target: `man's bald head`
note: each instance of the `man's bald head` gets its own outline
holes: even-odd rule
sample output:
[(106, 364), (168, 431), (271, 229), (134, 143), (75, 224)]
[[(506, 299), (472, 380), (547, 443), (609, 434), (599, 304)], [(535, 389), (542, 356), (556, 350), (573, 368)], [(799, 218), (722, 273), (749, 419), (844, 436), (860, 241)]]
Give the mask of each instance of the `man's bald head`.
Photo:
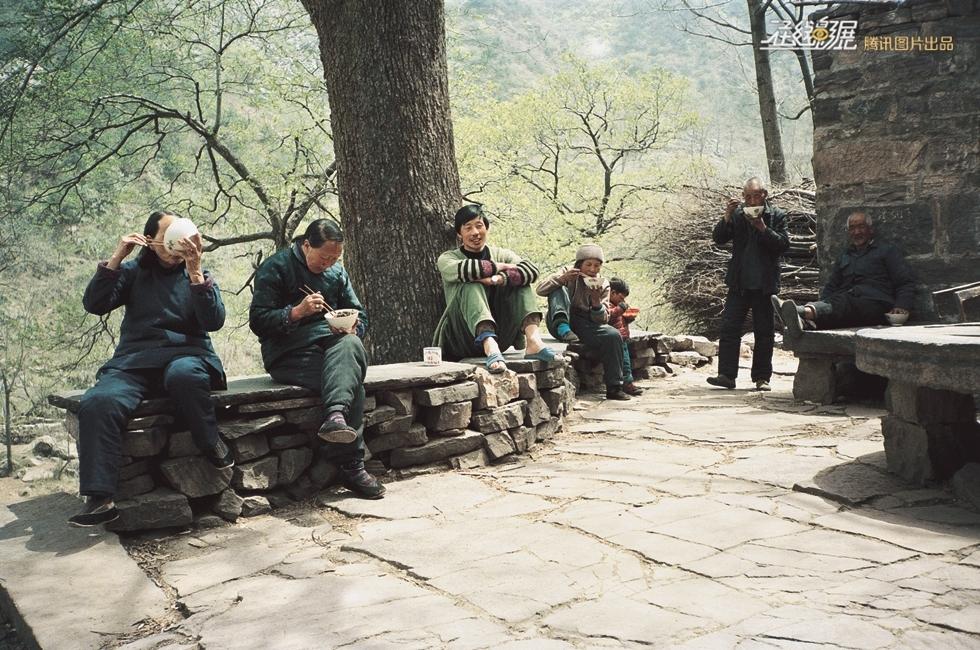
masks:
[(767, 191), (767, 187), (765, 182), (762, 178), (757, 176), (753, 176), (747, 180), (743, 186), (743, 192), (752, 190), (756, 190)]
[(743, 186), (743, 200), (747, 206), (764, 206), (768, 193), (765, 182), (759, 177), (755, 176), (748, 179)]

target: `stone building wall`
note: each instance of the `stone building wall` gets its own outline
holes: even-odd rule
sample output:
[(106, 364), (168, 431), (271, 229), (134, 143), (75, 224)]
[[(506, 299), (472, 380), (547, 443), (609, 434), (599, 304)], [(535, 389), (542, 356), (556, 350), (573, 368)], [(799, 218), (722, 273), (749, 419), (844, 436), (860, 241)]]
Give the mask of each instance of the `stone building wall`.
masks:
[[(980, 279), (980, 0), (910, 0), (901, 5), (846, 5), (833, 13), (833, 18), (858, 18), (858, 50), (814, 53), (814, 174), (817, 185), (818, 253), (824, 281), (834, 260), (847, 244), (845, 225), (849, 212), (861, 208), (873, 217), (878, 237), (897, 244), (905, 251), (921, 285), (916, 308), (916, 318), (935, 318), (928, 292)], [(865, 37), (953, 37), (952, 51), (886, 51), (865, 49)]]

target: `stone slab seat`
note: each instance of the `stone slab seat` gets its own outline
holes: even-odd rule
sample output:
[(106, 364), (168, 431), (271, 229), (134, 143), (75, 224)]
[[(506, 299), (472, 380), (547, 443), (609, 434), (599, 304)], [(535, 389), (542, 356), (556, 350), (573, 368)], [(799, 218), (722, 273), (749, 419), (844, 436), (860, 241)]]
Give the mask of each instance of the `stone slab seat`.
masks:
[(855, 352), (855, 337), (858, 331), (865, 328), (860, 327), (829, 330), (806, 331), (799, 337), (784, 336), (783, 343), (784, 349), (794, 352), (798, 358), (805, 355), (823, 355), (834, 356), (853, 359)]
[[(517, 372), (527, 372), (544, 370), (557, 367), (558, 363), (547, 364), (541, 361), (527, 360), (523, 359), (523, 352), (517, 351), (512, 347), (503, 352), (508, 368)], [(568, 343), (557, 340), (546, 334), (541, 337), (547, 346), (558, 352), (565, 353), (566, 351), (578, 354), (589, 354), (589, 350), (580, 343)], [(661, 332), (630, 329), (630, 344), (642, 347), (653, 347), (658, 339), (662, 336)], [(470, 357), (462, 359), (459, 363), (482, 366), (485, 362), (485, 357)]]
[[(366, 392), (404, 389), (422, 385), (431, 386), (459, 382), (471, 378), (474, 372), (473, 365), (467, 364), (444, 362), (438, 366), (427, 366), (419, 362), (403, 363), (369, 366), (365, 383)], [(310, 396), (312, 392), (303, 388), (276, 383), (267, 374), (233, 378), (229, 380), (227, 390), (211, 392), (216, 408), (259, 402), (275, 401)], [(51, 394), (48, 398), (49, 404), (77, 414), (84, 390), (73, 390)], [(144, 400), (134, 415), (139, 416), (171, 411), (174, 407), (172, 401), (166, 398)]]

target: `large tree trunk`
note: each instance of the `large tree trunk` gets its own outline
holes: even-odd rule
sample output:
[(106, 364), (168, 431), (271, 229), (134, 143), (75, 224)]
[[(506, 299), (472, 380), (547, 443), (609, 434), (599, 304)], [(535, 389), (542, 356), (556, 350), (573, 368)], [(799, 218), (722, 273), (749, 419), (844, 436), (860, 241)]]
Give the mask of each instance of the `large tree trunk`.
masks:
[(371, 326), (367, 344), (374, 364), (421, 359), (421, 347), (428, 345), (444, 304), (441, 282), (435, 267), (437, 256), (455, 243), (451, 220), (461, 201), (451, 124), (442, 0), (395, 0), (379, 2), (354, 2), (350, 0), (302, 0), (317, 30), (331, 112), (331, 121), (338, 172), (339, 205), (345, 234), (345, 265), (369, 313)]
[(765, 17), (760, 0), (747, 0), (752, 36), (752, 44), (761, 117), (770, 178), (773, 183), (786, 183), (785, 161), (780, 133), (768, 51), (762, 49), (762, 42), (767, 37)]

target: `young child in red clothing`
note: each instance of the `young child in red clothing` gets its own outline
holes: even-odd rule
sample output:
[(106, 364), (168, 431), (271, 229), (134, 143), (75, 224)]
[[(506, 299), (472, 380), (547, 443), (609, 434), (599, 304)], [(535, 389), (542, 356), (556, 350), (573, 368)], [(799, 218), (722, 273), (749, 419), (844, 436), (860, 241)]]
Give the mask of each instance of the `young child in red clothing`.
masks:
[(610, 283), (610, 295), (609, 324), (618, 330), (623, 340), (623, 376), (624, 382), (623, 391), (634, 396), (642, 394), (643, 390), (635, 385), (631, 365), (631, 359), (628, 347), (628, 342), (630, 335), (629, 324), (635, 320), (639, 310), (631, 307), (626, 303), (626, 299), (629, 295), (629, 288), (627, 283), (619, 278), (611, 278)]

